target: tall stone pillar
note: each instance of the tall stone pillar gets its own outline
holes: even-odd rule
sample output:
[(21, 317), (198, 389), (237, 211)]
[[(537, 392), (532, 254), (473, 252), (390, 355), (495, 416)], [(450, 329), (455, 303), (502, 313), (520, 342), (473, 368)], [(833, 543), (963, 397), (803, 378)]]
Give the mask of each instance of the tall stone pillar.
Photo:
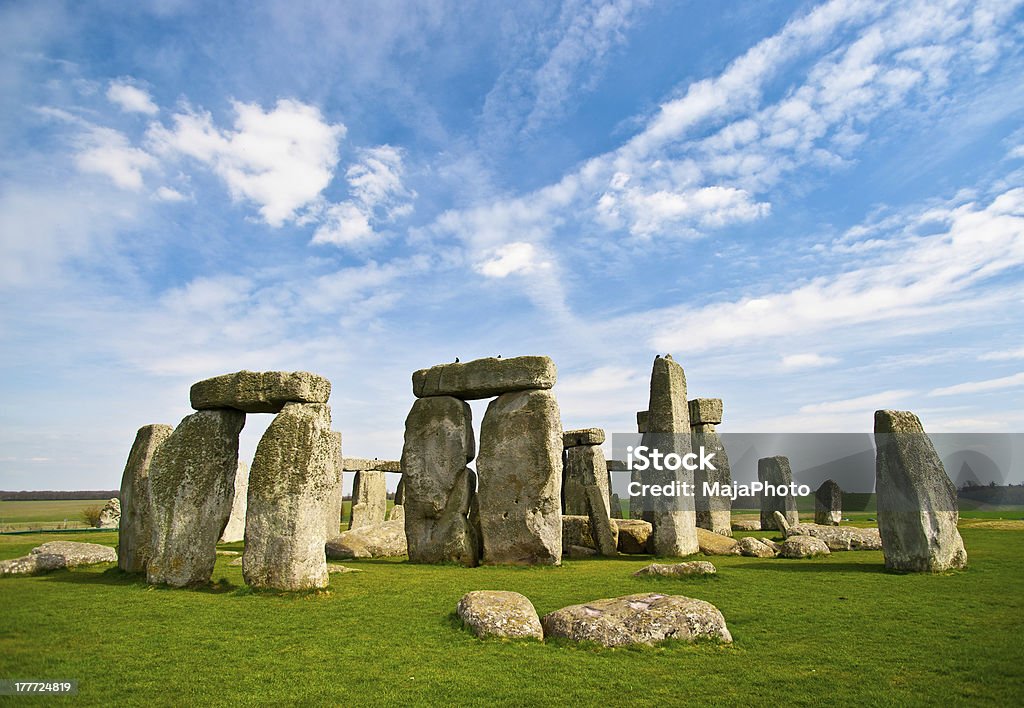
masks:
[[(790, 492), (782, 495), (770, 495), (762, 492), (760, 498), (760, 521), (762, 530), (767, 530), (779, 528), (774, 516), (775, 511), (780, 512), (784, 517), (787, 524), (791, 526), (800, 523), (795, 498)], [(792, 472), (788, 458), (783, 455), (758, 459), (758, 480), (767, 485), (790, 487), (792, 483)]]
[(153, 424), (144, 426), (138, 430), (123, 473), (120, 490), (121, 514), (118, 538), (118, 566), (125, 573), (144, 573), (151, 554), (152, 536), (152, 524), (149, 475), (153, 458), (157, 449), (174, 432), (171, 425)]
[(842, 520), (842, 490), (834, 480), (828, 479), (822, 483), (815, 493), (815, 524), (839, 526)]
[(717, 483), (719, 487), (731, 485), (732, 481), (728, 457), (714, 426), (722, 422), (722, 400), (715, 398), (698, 398), (689, 401), (689, 408), (692, 449), (699, 454), (701, 448), (714, 455), (714, 469), (698, 469), (694, 471), (694, 495), (697, 526), (725, 536), (732, 536), (731, 521), (731, 498), (725, 494), (711, 494), (705, 488), (705, 483), (712, 488)]

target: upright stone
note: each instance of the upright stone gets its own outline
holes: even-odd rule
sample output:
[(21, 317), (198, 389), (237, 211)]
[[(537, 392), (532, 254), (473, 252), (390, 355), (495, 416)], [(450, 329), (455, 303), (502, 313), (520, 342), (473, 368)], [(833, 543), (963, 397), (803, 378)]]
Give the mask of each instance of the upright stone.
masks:
[(332, 463), (333, 475), (331, 479), (332, 487), (329, 493), (329, 502), (328, 509), (325, 519), (325, 532), (328, 539), (335, 537), (340, 533), (340, 529), (343, 506), (343, 476), (342, 433), (337, 431), (330, 431), (330, 450), (332, 454)]
[[(668, 355), (655, 358), (652, 369), (647, 426), (644, 443), (666, 455), (674, 453), (682, 457), (691, 452), (689, 414), (686, 393), (686, 382), (683, 368)], [(690, 495), (682, 494), (674, 497), (661, 496), (647, 500), (652, 510), (653, 538), (653, 553), (659, 556), (684, 556), (698, 552), (694, 498)], [(669, 470), (651, 471), (645, 475), (652, 484), (693, 484), (693, 473), (681, 468), (676, 471)]]
[(611, 516), (608, 501), (610, 494), (608, 473), (602, 448), (598, 445), (581, 445), (567, 448), (565, 452), (564, 495), (564, 513), (571, 515), (585, 515), (588, 504), (587, 484), (594, 484), (604, 499), (605, 514)]
[(525, 390), (548, 389), (553, 387), (558, 374), (554, 362), (547, 356), (523, 356), (508, 359), (486, 358), (463, 363), (453, 363), (440, 365), (414, 372), (412, 378), (414, 395), (418, 398), (436, 396), (452, 396), (465, 400), (488, 398), (510, 392)]
[(238, 437), (245, 421), (245, 414), (236, 410), (204, 410), (185, 417), (155, 452), (149, 474), (152, 517), (152, 553), (147, 568), (147, 581), (152, 584), (164, 584), (179, 587), (210, 582), (216, 558), (216, 545), (229, 518), (238, 459)]
[(232, 506), (228, 522), (223, 531), (220, 538), (220, 543), (230, 543), (244, 540), (247, 503), (247, 494), (249, 474), (249, 469), (245, 461), (239, 460), (234, 485)]
[(714, 455), (714, 470), (697, 468), (694, 472), (694, 497), (697, 526), (725, 536), (732, 536), (731, 519), (731, 498), (725, 494), (711, 494), (705, 484), (712, 490), (717, 482), (719, 489), (732, 484), (731, 472), (727, 453), (714, 427), (722, 421), (722, 399), (699, 398), (688, 401), (692, 449), (697, 453), (701, 448)]
[(502, 394), (488, 405), (481, 427), (481, 447), (478, 461), (479, 483), (478, 495), (480, 523), (483, 543), (483, 562), (491, 564), (560, 564), (562, 551), (560, 500), (562, 437), (559, 408), (554, 394), (545, 389)]
[(965, 567), (968, 561), (962, 539), (957, 529), (958, 515), (957, 493), (918, 417), (909, 411), (880, 410), (875, 412), (874, 427), (876, 443), (876, 487), (879, 528), (886, 568), (899, 571), (935, 572)]
[(378, 470), (362, 470), (356, 476), (353, 489), (350, 529), (354, 529), (364, 525), (375, 525), (386, 521), (387, 501), (387, 496), (385, 472)]
[[(780, 495), (776, 494), (769, 495), (762, 491), (760, 498), (760, 517), (761, 529), (765, 530), (778, 528), (773, 512), (778, 511), (784, 516), (787, 523), (791, 525), (799, 523), (799, 519), (795, 497), (788, 493)], [(788, 458), (783, 455), (758, 459), (758, 480), (762, 483), (768, 485), (790, 487), (792, 483), (792, 472)]]
[(404, 443), (401, 462), (406, 534), (410, 563), (436, 563), (453, 562), (468, 566), (478, 565), (480, 552), (480, 536), (478, 526), (469, 518), (476, 494), (476, 474), (466, 466), (475, 456), (475, 443), (472, 427), (471, 408), (463, 401), (449, 395), (416, 399), (406, 419)]
[(400, 478), (397, 485), (394, 497), (394, 506), (403, 506), (405, 497), (405, 479), (403, 474)]
[(125, 573), (144, 573), (151, 554), (152, 526), (149, 477), (151, 464), (156, 450), (174, 431), (171, 425), (155, 424), (144, 426), (138, 430), (123, 473), (120, 490), (121, 508), (121, 519), (118, 537), (118, 566)]
[(325, 548), (327, 523), (325, 518), (332, 506), (332, 497), (336, 483), (336, 439), (331, 430), (330, 407), (326, 404), (288, 403), (274, 419), (258, 444), (249, 479), (248, 502), (242, 570), (245, 582), (253, 587), (292, 591), (325, 587), (328, 583)]
[(291, 402), (326, 403), (330, 397), (331, 385), (329, 380), (313, 373), (300, 371), (292, 372), (275, 371), (257, 372), (244, 370), (207, 379), (196, 383), (191, 387), (190, 396), (192, 407), (197, 410), (230, 408), (249, 413), (276, 413), (282, 410), (285, 404)]
[(838, 526), (842, 520), (842, 490), (834, 480), (826, 479), (815, 492), (815, 524)]

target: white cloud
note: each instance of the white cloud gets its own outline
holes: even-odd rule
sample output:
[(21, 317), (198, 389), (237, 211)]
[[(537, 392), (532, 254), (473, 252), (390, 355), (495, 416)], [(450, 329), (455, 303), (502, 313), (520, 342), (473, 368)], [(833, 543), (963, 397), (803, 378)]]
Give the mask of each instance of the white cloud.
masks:
[(321, 224), (314, 233), (312, 243), (343, 245), (368, 240), (377, 235), (376, 227), (392, 222), (412, 211), (412, 201), (417, 195), (403, 185), (404, 172), (403, 151), (388, 144), (360, 150), (360, 161), (347, 169), (346, 176), (352, 198), (341, 203), (326, 205)]
[(811, 368), (816, 368), (836, 363), (840, 360), (830, 356), (825, 356), (815, 353), (802, 353), (784, 356), (781, 362), (782, 368), (792, 370)]
[(160, 186), (156, 191), (154, 195), (159, 201), (170, 202), (179, 202), (184, 201), (188, 198), (184, 194), (172, 188), (164, 186)]
[(131, 146), (126, 136), (113, 129), (91, 126), (77, 138), (78, 150), (75, 156), (75, 163), (79, 170), (108, 176), (118, 187), (135, 191), (141, 190), (144, 185), (142, 171), (157, 167), (157, 160), (150, 154), (140, 149)]
[(979, 356), (979, 360), (986, 361), (1002, 361), (1020, 359), (1024, 359), (1024, 347), (1015, 349), (986, 353)]
[(549, 263), (541, 259), (538, 249), (532, 244), (524, 242), (513, 242), (496, 249), (488, 258), (476, 266), (476, 270), (486, 276), (496, 278), (504, 278), (513, 273), (528, 273), (537, 269), (544, 269), (550, 267)]
[(944, 396), (968, 394), (1001, 390), (1024, 385), (1024, 371), (1013, 375), (981, 381), (963, 383), (947, 387), (942, 387), (931, 390), (928, 396)]
[(346, 131), (344, 124), (327, 122), (317, 107), (289, 99), (280, 99), (272, 110), (266, 111), (257, 105), (238, 102), (233, 104), (236, 115), (233, 129), (218, 129), (209, 113), (189, 110), (177, 113), (172, 118), (172, 129), (156, 123), (148, 132), (149, 143), (160, 153), (186, 155), (210, 166), (224, 181), (235, 200), (247, 200), (257, 205), (260, 215), (267, 224), (277, 227), (296, 219), (298, 211), (314, 203), (332, 179), (339, 157), (339, 143)]
[(893, 408), (897, 407), (914, 392), (906, 390), (888, 390), (883, 392), (848, 399), (824, 402), (816, 404), (803, 405), (800, 409), (800, 413), (807, 414), (865, 413), (880, 409)]
[(154, 115), (160, 111), (153, 101), (149, 93), (125, 81), (112, 81), (106, 93), (107, 99), (116, 104), (125, 112), (137, 112), (149, 115)]

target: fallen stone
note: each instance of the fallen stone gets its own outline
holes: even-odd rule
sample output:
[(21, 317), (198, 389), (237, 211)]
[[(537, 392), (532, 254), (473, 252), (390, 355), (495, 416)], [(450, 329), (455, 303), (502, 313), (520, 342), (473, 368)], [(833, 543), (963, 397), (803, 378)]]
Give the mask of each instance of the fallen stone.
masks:
[(554, 386), (557, 376), (557, 370), (553, 361), (547, 356), (524, 356), (507, 359), (485, 358), (463, 363), (444, 364), (416, 371), (412, 377), (414, 395), (419, 398), (433, 396), (452, 396), (465, 400), (489, 398), (507, 393), (526, 390), (547, 390)]
[(692, 561), (673, 564), (665, 564), (653, 563), (638, 570), (633, 575), (638, 577), (647, 576), (682, 577), (687, 576), (704, 576), (717, 574), (717, 569), (712, 563), (705, 561)]
[(625, 554), (645, 554), (649, 552), (647, 546), (653, 530), (652, 526), (649, 522), (638, 519), (616, 519), (615, 524), (618, 531), (618, 551)]
[(122, 513), (118, 536), (118, 565), (121, 570), (128, 573), (141, 573), (145, 571), (151, 552), (153, 530), (149, 480), (150, 468), (155, 451), (174, 432), (171, 425), (154, 424), (143, 426), (138, 430), (123, 472), (119, 496), (122, 501)]
[(255, 372), (244, 370), (207, 379), (193, 384), (190, 391), (191, 406), (196, 410), (219, 409), (228, 408), (250, 413), (278, 413), (288, 402), (317, 403), (326, 403), (330, 397), (331, 385), (329, 380), (313, 373), (301, 371), (292, 372), (276, 371)]
[[(765, 530), (773, 529), (777, 526), (774, 516), (775, 511), (781, 512), (786, 520), (791, 525), (799, 522), (795, 497), (791, 494), (780, 495), (770, 495), (762, 493), (760, 497), (760, 520), (761, 528)], [(758, 459), (758, 481), (764, 484), (788, 487), (792, 484), (792, 472), (788, 458), (783, 455)]]
[(211, 577), (216, 559), (216, 545), (230, 515), (238, 457), (238, 437), (245, 421), (245, 414), (236, 410), (203, 410), (185, 417), (154, 453), (149, 475), (152, 515), (152, 554), (147, 565), (147, 582), (178, 587), (208, 583)]
[(560, 498), (562, 441), (559, 409), (554, 394), (545, 389), (503, 394), (489, 404), (481, 425), (481, 447), (477, 465), (479, 480), (478, 495), (484, 564), (536, 564), (559, 565), (561, 557), (561, 502)]
[(703, 528), (697, 528), (697, 535), (699, 550), (705, 555), (740, 555), (739, 543), (733, 538), (709, 531)]
[(407, 554), (407, 545), (403, 515), (393, 520), (374, 525), (360, 527), (356, 529), (343, 532), (338, 536), (326, 541), (326, 557), (334, 559), (399, 557)]
[(528, 638), (543, 640), (543, 630), (536, 611), (529, 599), (519, 593), (507, 591), (474, 591), (466, 594), (460, 599), (455, 612), (464, 624), (479, 638), (496, 637), (511, 639)]
[(336, 574), (355, 573), (364, 572), (360, 569), (352, 568), (339, 564), (329, 563), (327, 566), (328, 574)]
[(594, 548), (571, 544), (563, 548), (563, 556), (573, 559), (579, 559), (595, 557), (599, 555), (598, 551)]
[(243, 563), (243, 559), (240, 557), (235, 558), (228, 563), (228, 566), (237, 567), (241, 567)]
[(842, 520), (842, 490), (834, 480), (826, 479), (815, 492), (815, 523), (821, 525), (829, 525), (838, 526)]
[(116, 563), (118, 559), (116, 551), (110, 547), (98, 544), (63, 541), (55, 541), (42, 544), (32, 549), (27, 555), (12, 559), (0, 561), (0, 577), (15, 575), (32, 575), (58, 569), (103, 563)]
[(738, 542), (741, 555), (749, 557), (770, 558), (774, 558), (777, 553), (773, 548), (753, 537), (742, 537)]
[(328, 524), (326, 518), (332, 507), (332, 496), (336, 487), (336, 458), (329, 405), (320, 403), (288, 403), (274, 419), (258, 443), (249, 478), (243, 571), (245, 582), (252, 587), (294, 591), (327, 587), (328, 579), (324, 549)]
[(375, 470), (385, 472), (398, 473), (402, 472), (401, 462), (398, 460), (383, 460), (363, 458), (353, 458), (345, 457), (342, 463), (344, 471), (349, 471), (356, 472), (370, 470)]
[(217, 550), (215, 555), (220, 556), (237, 557), (242, 555), (240, 551), (226, 550)]
[(98, 519), (98, 527), (107, 529), (116, 528), (119, 526), (121, 515), (121, 506), (120, 501), (117, 497), (109, 499), (101, 510)]
[(788, 536), (811, 536), (824, 541), (831, 551), (868, 550), (882, 550), (882, 543), (878, 528), (871, 528), (843, 527), (827, 525), (801, 524), (790, 526), (788, 532)]
[(692, 642), (698, 639), (708, 638), (727, 643), (733, 641), (721, 612), (710, 603), (692, 598), (654, 593), (643, 593), (616, 598), (596, 600), (585, 604), (570, 606), (546, 615), (541, 621), (546, 637), (563, 637), (577, 641), (593, 641), (608, 647), (636, 644), (650, 645), (668, 639), (673, 639)]
[(248, 465), (243, 461), (239, 459), (235, 478), (232, 505), (228, 521), (219, 539), (220, 544), (244, 541), (247, 501), (249, 472)]
[(811, 557), (829, 555), (830, 550), (823, 540), (809, 536), (790, 536), (782, 543), (779, 555), (785, 558), (807, 558)]
[(406, 419), (402, 460), (405, 506), (405, 528), (410, 563), (441, 563), (452, 562), (471, 567), (479, 563), (481, 542), (477, 520), (470, 518), (477, 492), (476, 473), (466, 465), (475, 457), (475, 441), (472, 428), (472, 415), (469, 404), (448, 395), (416, 399)]
[(571, 430), (563, 432), (563, 446), (567, 448), (579, 446), (602, 445), (606, 439), (605, 431), (600, 428), (586, 428), (582, 429)]
[(760, 520), (736, 520), (731, 522), (731, 527), (733, 531), (758, 531), (762, 530)]
[(967, 554), (957, 528), (958, 516), (957, 493), (918, 417), (909, 411), (880, 410), (875, 413), (877, 515), (886, 568), (895, 571), (936, 572), (967, 567)]
[(773, 550), (777, 553), (781, 552), (782, 544), (779, 543), (769, 538), (760, 538), (759, 541)]

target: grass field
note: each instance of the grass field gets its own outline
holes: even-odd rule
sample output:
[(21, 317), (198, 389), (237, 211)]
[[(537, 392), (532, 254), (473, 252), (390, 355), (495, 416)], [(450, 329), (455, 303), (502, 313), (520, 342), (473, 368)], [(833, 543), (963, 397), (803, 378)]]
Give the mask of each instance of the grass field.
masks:
[[(47, 500), (45, 501), (0, 501), (0, 530), (14, 530), (26, 528), (38, 529), (43, 528), (85, 528), (87, 525), (82, 515), (84, 509), (95, 506), (101, 507), (106, 503), (102, 500)], [(59, 526), (66, 522), (67, 526)]]
[[(881, 552), (848, 552), (810, 561), (717, 557), (718, 578), (681, 580), (631, 578), (649, 557), (568, 561), (560, 568), (463, 568), (378, 560), (346, 563), (363, 572), (332, 575), (329, 592), (292, 595), (255, 592), (243, 585), (240, 570), (219, 557), (212, 587), (202, 590), (161, 590), (108, 566), (0, 581), (0, 678), (80, 680), (76, 703), (150, 705), (211, 704), (466, 704), (481, 705), (628, 704), (633, 705), (724, 704), (954, 704), (1021, 705), (1024, 696), (1024, 565), (1024, 523), (965, 519), (962, 531), (972, 564), (966, 571), (934, 576), (883, 573)], [(587, 600), (653, 590), (702, 598), (721, 608), (736, 642), (732, 646), (667, 644), (651, 648), (613, 650), (563, 643), (479, 641), (459, 627), (452, 614), (462, 593), (478, 589), (516, 590), (531, 598), (540, 614)], [(0, 536), (0, 557), (13, 557), (61, 534)], [(89, 540), (115, 545), (115, 532), (91, 534)]]

